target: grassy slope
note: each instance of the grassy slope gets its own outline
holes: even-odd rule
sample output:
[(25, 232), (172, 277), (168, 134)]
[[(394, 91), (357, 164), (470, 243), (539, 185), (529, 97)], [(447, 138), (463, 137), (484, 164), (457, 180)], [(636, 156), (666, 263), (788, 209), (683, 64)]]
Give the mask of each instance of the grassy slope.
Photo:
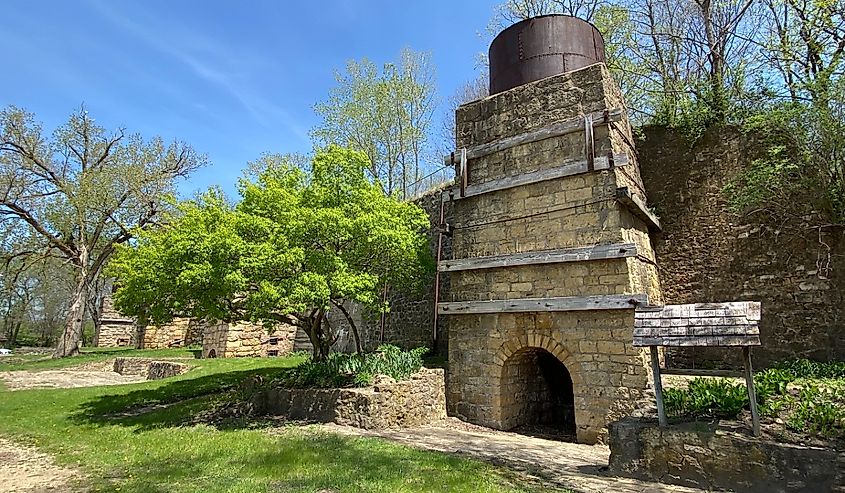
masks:
[(0, 392), (0, 434), (30, 443), (56, 455), (61, 462), (79, 465), (93, 480), (94, 491), (153, 492), (311, 492), (325, 490), (340, 492), (413, 492), (418, 491), (479, 492), (526, 491), (511, 484), (501, 471), (480, 462), (408, 448), (377, 439), (342, 437), (294, 427), (273, 435), (255, 427), (259, 424), (235, 420), (223, 428), (191, 423), (208, 408), (223, 405), (239, 389), (242, 381), (254, 374), (271, 374), (280, 367), (296, 364), (296, 359), (197, 360), (195, 368), (186, 375), (162, 381), (115, 387)]

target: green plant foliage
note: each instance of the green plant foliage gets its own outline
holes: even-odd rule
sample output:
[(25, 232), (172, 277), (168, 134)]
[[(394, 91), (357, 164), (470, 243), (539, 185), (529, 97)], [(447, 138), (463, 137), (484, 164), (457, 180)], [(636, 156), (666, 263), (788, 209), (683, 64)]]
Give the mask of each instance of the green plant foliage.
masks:
[(763, 156), (752, 161), (751, 165), (734, 178), (723, 190), (733, 211), (738, 213), (754, 208), (763, 209), (773, 212), (794, 210), (796, 202), (804, 205), (806, 211), (816, 211), (832, 222), (845, 220), (845, 133), (845, 117), (826, 105), (795, 102), (778, 104), (747, 119), (744, 125), (745, 132), (758, 138), (765, 150)]
[(805, 359), (795, 359), (779, 363), (776, 368), (789, 372), (797, 378), (810, 378), (841, 379), (845, 378), (845, 362), (818, 362)]
[(690, 415), (699, 417), (734, 418), (748, 405), (748, 397), (746, 387), (741, 384), (735, 384), (726, 379), (697, 378), (690, 381), (687, 390), (675, 389), (667, 389), (664, 393), (664, 400), (668, 414), (682, 416)]
[(829, 438), (843, 435), (845, 428), (845, 408), (833, 390), (822, 388), (815, 384), (806, 384), (801, 389), (798, 399), (794, 402), (794, 406), (787, 423), (790, 428), (800, 431)]
[(242, 200), (236, 205), (229, 204), (219, 191), (211, 190), (197, 199), (182, 203), (163, 228), (140, 232), (137, 244), (120, 248), (112, 263), (111, 272), (119, 281), (114, 303), (122, 313), (160, 324), (180, 315), (203, 319), (260, 321), (268, 325), (278, 322), (292, 322), (303, 327), (313, 343), (315, 359), (325, 358), (336, 336), (324, 321), (327, 312), (351, 301), (378, 312), (386, 310), (380, 295), (385, 283), (407, 291), (419, 287), (432, 267), (425, 231), (429, 226), (428, 216), (419, 206), (385, 195), (378, 186), (368, 181), (363, 173), (368, 161), (362, 153), (331, 145), (315, 155), (309, 173), (280, 157), (265, 156), (254, 180), (241, 179), (239, 190)]
[(427, 348), (418, 348), (408, 351), (404, 351), (394, 345), (380, 345), (373, 354), (355, 354), (333, 353), (324, 361), (316, 361), (310, 360), (286, 372), (278, 381), (282, 386), (293, 388), (327, 388), (360, 387), (371, 385), (376, 375), (387, 375), (398, 381), (406, 379), (421, 368), (423, 364), (422, 356), (427, 352)]

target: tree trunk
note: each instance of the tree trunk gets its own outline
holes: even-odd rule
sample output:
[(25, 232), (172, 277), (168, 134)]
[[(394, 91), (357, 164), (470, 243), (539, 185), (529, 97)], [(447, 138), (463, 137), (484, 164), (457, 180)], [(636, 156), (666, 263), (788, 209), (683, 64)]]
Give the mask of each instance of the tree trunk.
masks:
[(364, 353), (359, 332), (357, 326), (354, 321), (350, 314), (345, 308), (341, 302), (337, 302), (332, 299), (332, 303), (339, 309), (346, 319), (350, 326), (350, 329), (352, 333), (356, 348), (356, 351), (359, 355)]
[(312, 344), (312, 361), (326, 361), (330, 352), (330, 348), (334, 341), (328, 338), (322, 328), (323, 321), (325, 317), (325, 311), (319, 308), (307, 321), (307, 333)]
[(88, 297), (88, 292), (89, 284), (88, 273), (83, 269), (79, 272), (78, 279), (72, 297), (72, 302), (69, 308), (65, 321), (63, 333), (59, 339), (55, 350), (53, 354), (53, 358), (60, 358), (79, 354), (79, 348), (82, 337), (84, 319)]

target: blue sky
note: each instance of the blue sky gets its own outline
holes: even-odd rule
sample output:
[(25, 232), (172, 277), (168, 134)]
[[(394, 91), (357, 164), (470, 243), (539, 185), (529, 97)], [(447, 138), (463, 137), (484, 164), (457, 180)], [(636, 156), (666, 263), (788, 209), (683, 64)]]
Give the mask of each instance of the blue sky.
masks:
[(211, 166), (200, 171), (179, 188), (185, 194), (217, 184), (230, 192), (244, 165), (264, 152), (308, 152), (311, 148), (308, 131), (317, 122), (312, 110), (314, 103), (326, 97), (334, 82), (334, 71), (342, 68), (347, 60), (366, 57), (379, 64), (396, 58), (402, 47), (431, 52), (437, 69), (438, 93), (444, 100), (462, 83), (475, 77), (477, 54), (487, 49), (483, 34), (496, 1), (316, 1), (312, 2), (140, 0), (136, 1), (94, 0), (64, 1), (6, 0), (0, 38), (4, 54), (4, 72), (0, 77), (0, 106), (12, 104), (31, 110), (50, 132), (83, 103), (98, 123), (110, 129), (121, 126), (148, 137), (154, 135), (187, 141), (210, 158)]

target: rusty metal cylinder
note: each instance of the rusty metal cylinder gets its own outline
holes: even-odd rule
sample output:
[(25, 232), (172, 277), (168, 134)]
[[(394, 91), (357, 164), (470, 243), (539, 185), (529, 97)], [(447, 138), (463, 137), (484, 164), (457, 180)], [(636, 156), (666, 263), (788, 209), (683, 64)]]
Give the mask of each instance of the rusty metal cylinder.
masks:
[(546, 15), (521, 21), (500, 32), (490, 45), (489, 53), (490, 85), (490, 94), (495, 94), (540, 79), (576, 70), (605, 60), (604, 44), (602, 36), (596, 27), (585, 21), (575, 17), (563, 15)]

